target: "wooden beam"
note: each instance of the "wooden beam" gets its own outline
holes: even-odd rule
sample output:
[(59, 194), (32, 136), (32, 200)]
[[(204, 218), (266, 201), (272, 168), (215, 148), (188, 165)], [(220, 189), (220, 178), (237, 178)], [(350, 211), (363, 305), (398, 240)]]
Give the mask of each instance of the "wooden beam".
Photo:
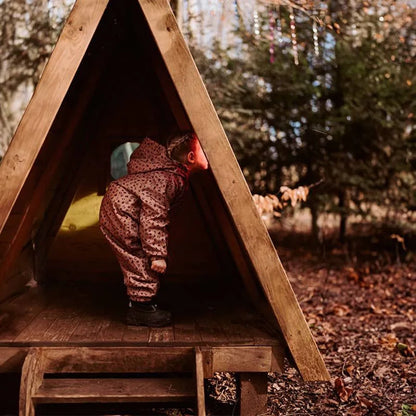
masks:
[(195, 399), (194, 381), (190, 378), (92, 378), (61, 378), (45, 379), (38, 391), (34, 395), (33, 400), (36, 404), (41, 403), (59, 403), (63, 404), (74, 403), (147, 403), (180, 402), (189, 402)]
[(93, 347), (55, 348), (52, 347), (44, 349), (45, 362), (45, 372), (64, 373), (86, 373), (90, 372), (101, 373), (109, 373), (113, 372), (120, 373), (175, 372), (192, 372), (195, 367), (194, 360), (194, 351), (192, 347), (127, 347), (119, 348)]
[(21, 372), (22, 367), (27, 354), (28, 348), (10, 347), (0, 347), (0, 373), (16, 373)]
[(197, 402), (198, 416), (206, 416), (205, 401), (204, 377), (203, 355), (200, 347), (196, 347), (195, 350), (196, 380)]
[(42, 382), (44, 373), (43, 366), (43, 362), (42, 349), (35, 348), (30, 350), (25, 360), (22, 370), (19, 403), (19, 416), (35, 416), (35, 408), (33, 400), (33, 396), (40, 386)]
[(18, 255), (15, 262), (9, 270), (5, 279), (0, 286), (0, 302), (1, 302), (14, 294), (24, 290), (25, 285), (33, 278), (35, 277), (34, 252), (34, 246), (29, 242), (21, 251)]
[(240, 373), (240, 416), (261, 416), (266, 414), (267, 406), (267, 373)]
[(234, 221), (234, 226), (239, 234), (274, 312), (275, 316), (301, 374), (305, 380), (329, 380), (329, 375), (277, 254), (266, 228), (261, 219), (254, 204), (249, 189), (194, 62), (178, 27), (167, 0), (137, 0), (140, 4), (176, 89), (193, 128), (200, 140), (222, 194)]
[[(258, 346), (254, 347), (246, 346), (244, 347), (213, 347), (210, 358), (211, 360), (212, 372), (221, 372), (225, 371), (232, 372), (283, 372), (283, 367), (280, 360), (278, 361), (274, 359), (274, 354), (277, 352), (270, 346)], [(283, 361), (284, 355), (283, 354), (280, 359)]]
[[(42, 75), (41, 79), (19, 125), (6, 154), (0, 166), (0, 176), (2, 180), (2, 191), (0, 195), (0, 233), (3, 228), (15, 202), (20, 194), (26, 179), (37, 157), (72, 81), (107, 5), (108, 0), (78, 0), (74, 6), (62, 32), (55, 48)], [(26, 140), (29, 136), (30, 140)]]

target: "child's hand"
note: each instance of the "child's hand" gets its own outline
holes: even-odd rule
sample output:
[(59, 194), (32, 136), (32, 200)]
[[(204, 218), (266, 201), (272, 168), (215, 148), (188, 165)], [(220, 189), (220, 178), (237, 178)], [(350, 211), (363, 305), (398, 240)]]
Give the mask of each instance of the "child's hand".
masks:
[(156, 259), (151, 261), (151, 270), (155, 271), (159, 273), (163, 273), (166, 271), (167, 265), (165, 260), (163, 259)]

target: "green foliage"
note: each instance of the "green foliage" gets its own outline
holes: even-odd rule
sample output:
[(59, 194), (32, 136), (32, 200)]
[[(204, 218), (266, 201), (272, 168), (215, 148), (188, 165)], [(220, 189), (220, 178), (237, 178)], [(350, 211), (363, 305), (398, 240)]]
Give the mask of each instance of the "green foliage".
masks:
[(397, 414), (400, 416), (415, 416), (416, 414), (416, 405), (402, 404), (401, 410), (402, 411)]
[[(194, 50), (196, 59), (253, 193), (277, 192), (281, 184), (293, 187), (310, 184), (324, 178), (324, 183), (314, 191), (309, 203), (315, 209), (340, 213), (343, 218), (352, 213), (369, 215), (374, 204), (403, 214), (416, 209), (416, 140), (414, 114), (416, 95), (416, 80), (413, 64), (412, 36), (416, 23), (404, 15), (394, 17), (402, 20), (390, 25), (381, 24), (378, 15), (361, 11), (353, 13), (344, 6), (332, 14), (331, 22), (342, 22), (339, 34), (321, 28), (319, 33), (321, 52), (319, 57), (314, 56), (311, 22), (307, 16), (297, 19), (297, 34), (299, 49), (299, 65), (294, 64), (290, 39), (283, 39), (282, 45), (276, 51), (275, 63), (270, 62), (270, 41), (267, 35), (257, 37), (251, 33), (241, 32), (242, 44), (238, 53), (232, 48), (224, 51), (216, 45), (209, 58), (202, 51)], [(358, 20), (360, 32), (353, 35), (350, 29)], [(267, 9), (263, 16), (263, 27), (267, 27), (268, 16)]]

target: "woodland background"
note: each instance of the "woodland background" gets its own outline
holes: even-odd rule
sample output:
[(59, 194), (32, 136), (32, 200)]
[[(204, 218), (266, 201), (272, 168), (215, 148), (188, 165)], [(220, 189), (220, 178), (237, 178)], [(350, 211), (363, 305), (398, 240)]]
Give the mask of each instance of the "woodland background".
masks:
[[(252, 192), (261, 195), (283, 196), (281, 185), (294, 189), (303, 186), (310, 191), (302, 206), (292, 198), (283, 211), (269, 217), (267, 223), (300, 302), (333, 378), (331, 385), (303, 385), (295, 372), (281, 377), (270, 375), (270, 413), (278, 415), (365, 414), (416, 415), (415, 327), (416, 171), (416, 78), (415, 63), (416, 41), (416, 4), (411, 1), (377, 0), (301, 0), (294, 2), (287, 0), (174, 0), (172, 5)], [(4, 153), (73, 3), (69, 0), (0, 0), (0, 156)], [(218, 402), (218, 412), (231, 413), (235, 396), (231, 377), (212, 382), (212, 395), (217, 397), (222, 390), (224, 407)], [(177, 414), (187, 414), (183, 408)]]

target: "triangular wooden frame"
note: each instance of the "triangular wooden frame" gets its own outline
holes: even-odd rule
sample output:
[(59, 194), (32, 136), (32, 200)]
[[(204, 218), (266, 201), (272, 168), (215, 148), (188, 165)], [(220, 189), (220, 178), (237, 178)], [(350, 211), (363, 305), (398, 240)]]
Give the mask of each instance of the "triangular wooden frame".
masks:
[[(167, 0), (137, 0), (145, 17), (190, 123), (198, 136), (208, 159), (219, 189), (227, 205), (229, 213), (233, 220), (235, 232), (243, 244), (297, 366), (305, 380), (329, 380), (329, 375), (268, 233), (257, 212), (248, 187), (201, 78), (174, 17)], [(13, 230), (14, 238), (18, 238), (26, 224), (19, 219), (19, 226), (14, 226), (10, 215), (26, 183), (28, 176), (39, 154), (62, 103), (107, 6), (109, 0), (78, 0), (71, 13), (12, 141), (0, 167), (0, 178), (2, 185), (0, 196), (0, 231), (5, 227)], [(30, 205), (21, 215), (30, 217)]]

